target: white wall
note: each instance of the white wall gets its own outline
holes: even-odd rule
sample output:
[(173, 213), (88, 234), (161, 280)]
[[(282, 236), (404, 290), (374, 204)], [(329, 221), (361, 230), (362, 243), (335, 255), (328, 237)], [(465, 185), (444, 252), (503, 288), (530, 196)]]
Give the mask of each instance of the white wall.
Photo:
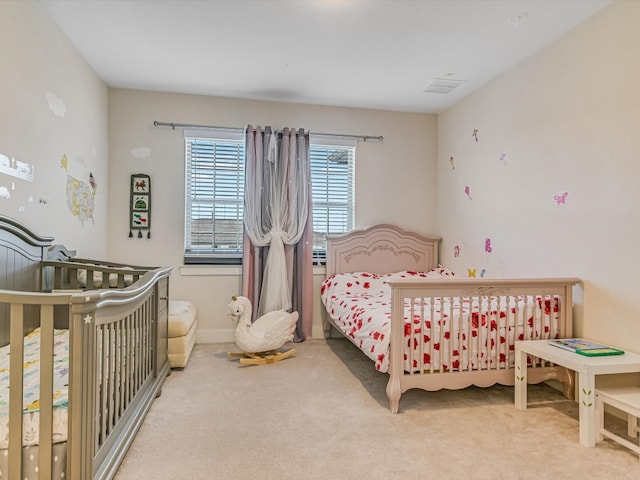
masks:
[[(108, 91), (106, 87), (37, 2), (1, 1), (0, 6), (0, 57), (2, 61), (2, 71), (0, 75), (0, 154), (35, 166), (34, 182), (0, 172), (0, 213), (17, 219), (34, 229), (37, 233), (55, 237), (57, 243), (62, 243), (77, 250), (79, 255), (103, 258), (107, 252), (107, 229), (109, 179), (107, 170), (108, 148), (107, 126)], [(93, 219), (80, 220), (67, 206), (67, 171), (60, 166), (63, 153), (68, 157), (68, 173), (88, 185), (90, 172), (97, 182)]]
[[(226, 314), (226, 306), (232, 295), (240, 293), (241, 282), (239, 268), (194, 267), (182, 268), (184, 247), (184, 144), (182, 130), (152, 126), (154, 121), (196, 124), (241, 128), (248, 124), (303, 128), (318, 133), (336, 133), (384, 136), (384, 142), (359, 142), (357, 149), (356, 174), (356, 227), (363, 227), (382, 222), (388, 222), (425, 233), (435, 233), (436, 168), (436, 116), (381, 111), (240, 100), (200, 96), (115, 89), (109, 91), (110, 204), (109, 237), (109, 256), (116, 261), (173, 266), (170, 297), (192, 300), (199, 311), (198, 342), (232, 340), (233, 323)], [(145, 173), (151, 175), (152, 195), (151, 239), (129, 238), (129, 181), (132, 173)], [(322, 277), (321, 273), (316, 279), (316, 297), (314, 301), (314, 336), (321, 336), (319, 286)], [(146, 158), (136, 158), (131, 151), (138, 148), (148, 148), (151, 154)]]
[[(438, 116), (438, 232), (445, 238), (440, 252), (444, 263), (465, 276), (470, 268), (492, 277), (537, 276), (578, 276), (584, 281), (584, 304), (578, 307), (575, 333), (640, 352), (640, 305), (638, 301), (640, 262), (637, 245), (640, 238), (640, 134), (640, 58), (637, 47), (640, 43), (640, 3), (620, 0), (539, 53)], [(558, 206), (554, 198), (567, 192), (565, 203)], [(492, 253), (485, 252), (485, 238), (491, 238)], [(471, 199), (464, 193), (465, 186), (470, 186)], [(458, 258), (453, 254), (456, 244), (461, 250)], [(474, 129), (478, 130), (478, 141), (471, 137)], [(449, 163), (453, 155), (455, 170)]]

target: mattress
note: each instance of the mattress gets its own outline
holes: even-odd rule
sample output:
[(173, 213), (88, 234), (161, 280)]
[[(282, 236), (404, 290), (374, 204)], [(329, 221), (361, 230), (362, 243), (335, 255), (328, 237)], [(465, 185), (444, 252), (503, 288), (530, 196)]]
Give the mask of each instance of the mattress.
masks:
[[(557, 298), (520, 296), (516, 297), (488, 297), (480, 301), (474, 298), (444, 297), (406, 299), (404, 315), (405, 345), (405, 371), (415, 371), (421, 355), (426, 368), (442, 372), (449, 371), (487, 368), (488, 364), (505, 368), (513, 365), (515, 353), (511, 347), (516, 339), (554, 338), (558, 335)], [(337, 274), (325, 280), (321, 288), (321, 298), (336, 327), (374, 361), (376, 370), (384, 372), (388, 371), (391, 318), (391, 291), (388, 281), (410, 278), (445, 278), (453, 275), (450, 271), (441, 268), (428, 272), (399, 272), (381, 275), (364, 272)], [(424, 338), (424, 344), (410, 340), (411, 335)]]
[[(39, 357), (40, 341), (40, 329), (36, 329), (24, 338), (23, 424), (23, 446), (30, 446), (37, 445), (39, 441), (39, 401), (40, 361)], [(56, 330), (54, 331), (53, 402), (53, 443), (65, 442), (67, 438), (69, 363), (69, 330)], [(9, 423), (9, 383), (10, 345), (0, 347), (0, 449), (8, 449)]]

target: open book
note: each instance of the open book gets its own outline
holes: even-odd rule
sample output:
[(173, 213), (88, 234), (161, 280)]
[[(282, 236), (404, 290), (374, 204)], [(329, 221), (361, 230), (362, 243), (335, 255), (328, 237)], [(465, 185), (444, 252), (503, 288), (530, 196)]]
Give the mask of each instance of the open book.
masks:
[(579, 338), (571, 338), (569, 339), (555, 339), (549, 340), (549, 344), (563, 349), (587, 356), (595, 356), (618, 355), (623, 354), (624, 351), (607, 345), (593, 342)]

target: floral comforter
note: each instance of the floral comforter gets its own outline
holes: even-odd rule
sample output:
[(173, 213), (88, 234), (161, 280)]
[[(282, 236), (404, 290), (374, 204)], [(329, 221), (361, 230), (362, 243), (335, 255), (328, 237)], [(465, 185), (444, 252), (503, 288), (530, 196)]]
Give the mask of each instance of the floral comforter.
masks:
[[(37, 329), (24, 337), (23, 411), (23, 445), (36, 445), (38, 441), (39, 422), (40, 374), (40, 329)], [(67, 418), (69, 370), (69, 330), (54, 330), (54, 364), (53, 369), (54, 385), (53, 403), (54, 411), (53, 427), (54, 431), (54, 442), (63, 441), (67, 434)], [(0, 347), (0, 449), (7, 448), (9, 427), (9, 389), (10, 345)]]
[[(515, 340), (550, 338), (557, 336), (557, 299), (539, 296), (491, 297), (487, 299), (448, 297), (405, 299), (405, 371), (419, 370), (421, 358), (423, 368), (443, 371), (513, 366)], [(388, 371), (391, 316), (391, 310), (389, 281), (410, 278), (444, 278), (453, 276), (452, 272), (444, 268), (438, 268), (428, 272), (402, 272), (380, 275), (363, 272), (338, 274), (326, 279), (321, 286), (321, 298), (335, 325), (374, 362), (377, 370), (384, 372)]]

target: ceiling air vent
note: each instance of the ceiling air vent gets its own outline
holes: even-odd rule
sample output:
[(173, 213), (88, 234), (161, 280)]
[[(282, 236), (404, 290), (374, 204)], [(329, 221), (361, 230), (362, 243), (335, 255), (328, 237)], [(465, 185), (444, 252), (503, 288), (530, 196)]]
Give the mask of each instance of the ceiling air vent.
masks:
[(422, 91), (428, 93), (435, 93), (448, 94), (459, 86), (465, 83), (465, 80), (461, 80), (446, 78), (436, 78), (430, 82)]

